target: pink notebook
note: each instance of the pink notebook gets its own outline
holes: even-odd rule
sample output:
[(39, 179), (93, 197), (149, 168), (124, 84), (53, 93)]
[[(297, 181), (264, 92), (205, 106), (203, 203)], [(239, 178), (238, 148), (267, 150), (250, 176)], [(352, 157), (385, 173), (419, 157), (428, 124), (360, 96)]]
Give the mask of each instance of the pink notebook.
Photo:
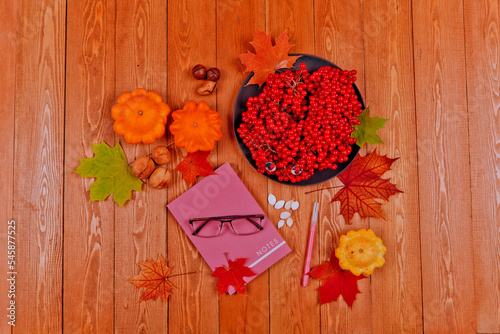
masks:
[[(238, 258), (247, 258), (246, 265), (259, 275), (291, 251), (289, 247), (242, 182), (228, 163), (226, 163), (215, 171), (216, 175), (208, 176), (169, 204), (167, 206), (176, 219), (212, 270), (223, 265), (228, 265), (225, 253), (232, 262)], [(193, 228), (189, 223), (189, 219), (207, 217), (237, 215), (252, 215), (255, 214), (264, 214), (262, 225), (263, 229), (252, 235), (236, 235), (228, 224), (224, 222), (222, 230), (218, 236), (211, 238), (206, 238), (193, 235)], [(257, 276), (245, 279), (247, 283)]]

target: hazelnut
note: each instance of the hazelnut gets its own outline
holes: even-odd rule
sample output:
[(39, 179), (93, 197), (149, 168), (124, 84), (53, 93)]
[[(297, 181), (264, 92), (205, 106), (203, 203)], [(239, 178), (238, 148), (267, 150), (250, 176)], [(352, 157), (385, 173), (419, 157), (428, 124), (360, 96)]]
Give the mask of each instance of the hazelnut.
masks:
[(218, 68), (211, 68), (206, 72), (206, 76), (207, 80), (214, 81), (214, 82), (219, 80), (220, 76), (220, 72)]
[(171, 171), (166, 169), (162, 167), (158, 167), (160, 168), (155, 169), (153, 173), (151, 175), (149, 179), (149, 182), (151, 186), (157, 189), (162, 189), (166, 187), (171, 181), (172, 177), (172, 175)]
[(192, 70), (193, 77), (198, 80), (205, 79), (207, 73), (206, 69), (203, 65), (199, 64), (198, 64), (194, 66)]
[(201, 85), (197, 90), (198, 94), (203, 95), (208, 95), (212, 93), (215, 90), (216, 86), (216, 82), (212, 81), (204, 81)]
[(157, 163), (155, 164), (161, 165), (166, 164), (171, 161), (171, 154), (167, 147), (163, 146), (159, 146), (155, 148), (154, 148), (152, 152), (152, 159)]
[(137, 159), (133, 162), (132, 167), (132, 171), (135, 176), (141, 179), (144, 179), (149, 177), (155, 168), (155, 165), (153, 161), (148, 157), (143, 156)]

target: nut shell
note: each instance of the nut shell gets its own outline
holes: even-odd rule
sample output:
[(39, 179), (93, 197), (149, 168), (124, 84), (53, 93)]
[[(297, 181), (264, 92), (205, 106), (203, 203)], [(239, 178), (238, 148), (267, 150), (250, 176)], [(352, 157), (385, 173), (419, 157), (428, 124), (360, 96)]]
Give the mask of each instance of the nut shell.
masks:
[(166, 170), (165, 168), (162, 167), (156, 168), (149, 178), (149, 182), (151, 186), (157, 189), (162, 189), (166, 187), (171, 181), (172, 177), (172, 174), (170, 170)]
[(171, 160), (171, 154), (167, 147), (163, 146), (159, 146), (155, 148), (154, 148), (152, 152), (152, 159), (157, 163), (155, 164), (161, 165), (169, 163)]
[(143, 156), (137, 159), (133, 162), (132, 167), (132, 171), (135, 176), (141, 179), (145, 179), (149, 177), (155, 168), (155, 163), (148, 157)]
[(215, 90), (216, 86), (217, 85), (215, 81), (204, 81), (201, 85), (197, 90), (198, 94), (203, 95), (209, 95)]
[(207, 72), (206, 68), (202, 65), (200, 64), (198, 64), (194, 66), (192, 70), (193, 77), (198, 80), (201, 80), (206, 78)]
[(211, 68), (207, 70), (206, 75), (206, 79), (212, 81), (218, 81), (220, 78), (220, 70), (217, 68)]

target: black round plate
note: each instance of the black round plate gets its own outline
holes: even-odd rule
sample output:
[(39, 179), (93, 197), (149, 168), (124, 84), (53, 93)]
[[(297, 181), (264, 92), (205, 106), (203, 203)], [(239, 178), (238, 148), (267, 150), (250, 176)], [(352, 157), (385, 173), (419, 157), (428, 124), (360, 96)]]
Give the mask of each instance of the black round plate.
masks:
[[(264, 85), (260, 88), (256, 85), (245, 86), (253, 76), (252, 72), (244, 82), (241, 87), (236, 98), (233, 115), (233, 128), (234, 134), (238, 142), (239, 147), (245, 157), (255, 169), (258, 169), (247, 146), (245, 145), (237, 132), (237, 130), (242, 121), (242, 114), (246, 109), (246, 103), (249, 97), (257, 96), (262, 92)], [(327, 169), (320, 171), (316, 170), (309, 179), (294, 183), (287, 181), (279, 181), (277, 175), (262, 174), (270, 179), (279, 183), (298, 186), (302, 186), (318, 184), (326, 181), (338, 175), (353, 161), (359, 150), (359, 146), (353, 144), (351, 153), (348, 157), (347, 161), (338, 164), (337, 170)], [(308, 71), (311, 73), (324, 66), (339, 67), (331, 62), (322, 58), (313, 55), (303, 54), (290, 54), (293, 56), (301, 56), (295, 63), (292, 70), (300, 70), (300, 63), (305, 63)], [(354, 83), (353, 87), (358, 98), (362, 105), (362, 109), (364, 109), (364, 103), (361, 94)]]

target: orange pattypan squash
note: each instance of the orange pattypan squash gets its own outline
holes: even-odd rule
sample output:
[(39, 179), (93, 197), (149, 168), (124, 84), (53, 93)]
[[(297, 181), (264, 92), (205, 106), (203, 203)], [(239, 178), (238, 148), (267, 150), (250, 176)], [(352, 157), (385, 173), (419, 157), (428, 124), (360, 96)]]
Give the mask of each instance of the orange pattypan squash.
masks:
[(376, 237), (375, 233), (370, 229), (362, 229), (358, 231), (349, 231), (347, 234), (340, 237), (340, 245), (335, 251), (335, 255), (339, 260), (339, 264), (342, 269), (348, 270), (358, 277), (360, 274), (371, 275), (376, 267), (382, 267), (385, 263), (384, 256), (386, 252), (386, 248), (379, 237)]
[(163, 103), (160, 95), (153, 91), (148, 92), (144, 89), (136, 89), (131, 92), (124, 92), (118, 99), (117, 104), (112, 107), (112, 116), (115, 121), (114, 125), (114, 129), (117, 134), (123, 135), (128, 143), (135, 144), (142, 142), (146, 144), (152, 144), (165, 133), (165, 127), (170, 110), (169, 106), (165, 103)]
[(222, 131), (221, 133), (222, 122), (217, 111), (211, 110), (207, 103), (202, 101), (198, 103), (190, 101), (181, 109), (177, 110), (172, 113), (173, 122), (170, 126), (170, 132), (174, 135), (174, 139), (176, 146), (185, 148), (188, 153), (199, 151), (211, 151), (214, 147), (216, 142), (222, 138)]

